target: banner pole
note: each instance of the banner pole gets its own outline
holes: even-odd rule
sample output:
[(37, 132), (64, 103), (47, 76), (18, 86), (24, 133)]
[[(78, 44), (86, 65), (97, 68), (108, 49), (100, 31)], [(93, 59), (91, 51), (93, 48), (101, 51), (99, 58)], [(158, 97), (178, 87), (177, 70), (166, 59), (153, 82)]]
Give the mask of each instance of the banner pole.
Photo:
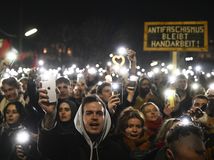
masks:
[(177, 64), (177, 51), (173, 51), (172, 53), (172, 57), (173, 71), (174, 76), (176, 74)]

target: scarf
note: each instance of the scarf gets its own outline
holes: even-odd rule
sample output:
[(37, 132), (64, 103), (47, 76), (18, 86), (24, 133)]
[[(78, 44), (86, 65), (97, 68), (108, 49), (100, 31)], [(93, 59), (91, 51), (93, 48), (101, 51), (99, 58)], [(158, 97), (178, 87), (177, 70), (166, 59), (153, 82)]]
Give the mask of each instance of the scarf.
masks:
[(155, 121), (146, 121), (145, 123), (145, 127), (148, 129), (146, 131), (147, 133), (150, 137), (156, 135), (160, 128), (163, 122), (163, 120), (161, 116)]
[(125, 143), (128, 147), (130, 150), (131, 151), (137, 150), (138, 149), (142, 151), (143, 152), (148, 151), (149, 147), (150, 147), (150, 143), (148, 139), (149, 137), (147, 135), (143, 135), (145, 136), (142, 136), (138, 139), (136, 139), (134, 140), (129, 138), (125, 136), (124, 135), (123, 139)]

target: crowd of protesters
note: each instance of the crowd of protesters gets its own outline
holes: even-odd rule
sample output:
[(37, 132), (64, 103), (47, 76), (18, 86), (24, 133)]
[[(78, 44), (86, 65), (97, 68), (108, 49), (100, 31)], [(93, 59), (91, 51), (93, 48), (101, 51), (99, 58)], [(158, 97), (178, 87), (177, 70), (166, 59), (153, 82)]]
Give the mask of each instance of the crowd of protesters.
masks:
[[(53, 94), (57, 94), (57, 102), (49, 103), (48, 91), (43, 87), (39, 81), (39, 77), (33, 68), (28, 76), (23, 78), (9, 77), (1, 80), (0, 109), (1, 114), (0, 121), (0, 160), (7, 160), (103, 160), (117, 160), (119, 159), (128, 160), (210, 160), (214, 159), (214, 89), (208, 87), (205, 81), (201, 82), (201, 87), (199, 91), (191, 90), (190, 86), (193, 81), (182, 74), (178, 75), (174, 83), (169, 83), (162, 73), (157, 74), (152, 78), (143, 75), (133, 82), (128, 79), (118, 77), (117, 82), (123, 85), (115, 92), (112, 82), (107, 81), (105, 77), (112, 74), (107, 72), (103, 77), (99, 77), (85, 73), (83, 81), (72, 81), (68, 78), (63, 76), (56, 78), (56, 90)], [(130, 69), (129, 76), (136, 75), (136, 56), (134, 50), (129, 50), (128, 57), (130, 64)], [(164, 94), (164, 90), (169, 88), (176, 92), (172, 95), (173, 99), (168, 100)], [(24, 136), (19, 137), (21, 131), (26, 131)], [(23, 141), (28, 137), (28, 141)], [(102, 81), (101, 85), (98, 81)]]

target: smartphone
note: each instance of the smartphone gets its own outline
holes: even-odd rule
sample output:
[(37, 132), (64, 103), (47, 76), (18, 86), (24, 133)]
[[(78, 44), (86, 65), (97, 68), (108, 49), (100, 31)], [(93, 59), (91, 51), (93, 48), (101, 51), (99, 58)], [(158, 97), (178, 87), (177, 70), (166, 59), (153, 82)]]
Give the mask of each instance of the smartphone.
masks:
[(128, 82), (127, 87), (128, 89), (135, 90), (137, 87), (138, 77), (134, 75), (132, 75), (128, 78)]
[(42, 85), (42, 88), (44, 88), (48, 91), (47, 92), (49, 99), (49, 103), (55, 103), (57, 101), (56, 90), (56, 81), (54, 76), (49, 76), (51, 77), (47, 77), (49, 78), (41, 81)]
[(175, 90), (171, 89), (168, 89), (165, 93), (166, 98), (166, 102), (169, 104), (169, 108), (174, 109), (175, 107), (175, 97), (176, 99), (175, 94)]
[(112, 82), (112, 95), (115, 95), (119, 97), (121, 102), (123, 102), (123, 87), (122, 83), (118, 82), (114, 82), (113, 84)]
[(137, 85), (137, 82), (135, 81), (129, 81), (127, 87), (128, 89), (135, 90)]

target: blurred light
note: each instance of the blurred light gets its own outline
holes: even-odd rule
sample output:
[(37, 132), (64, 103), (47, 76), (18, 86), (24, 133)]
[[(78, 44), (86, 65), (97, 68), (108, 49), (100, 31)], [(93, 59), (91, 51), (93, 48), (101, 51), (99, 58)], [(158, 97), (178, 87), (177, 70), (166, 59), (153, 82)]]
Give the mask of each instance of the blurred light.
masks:
[(175, 83), (176, 79), (176, 76), (171, 76), (173, 75), (169, 76), (169, 78), (168, 78), (170, 83), (172, 84)]
[[(77, 67), (75, 71), (77, 72), (75, 73), (77, 73), (81, 72), (80, 71), (79, 67), (78, 69)], [(71, 73), (74, 73), (74, 69), (73, 72)]]
[(17, 58), (17, 53), (18, 53), (16, 49), (13, 48), (7, 53), (6, 58), (10, 63), (14, 62)]
[(112, 81), (112, 76), (110, 75), (106, 75), (105, 77), (105, 81), (111, 83)]
[(109, 57), (112, 58), (114, 56), (111, 52), (111, 54), (109, 54)]
[(44, 65), (44, 61), (43, 60), (39, 60), (38, 62), (39, 66), (43, 66)]
[(156, 67), (153, 69), (153, 71), (156, 75), (158, 72), (160, 72), (160, 68)]
[(136, 69), (140, 69), (140, 66), (137, 66)]
[(117, 83), (112, 83), (112, 89), (114, 90), (118, 90), (119, 88), (119, 84)]
[(214, 89), (214, 83), (211, 83), (209, 86), (210, 89)]
[(93, 67), (89, 68), (88, 69), (88, 73), (93, 75), (97, 73), (97, 70)]
[(165, 67), (165, 63), (161, 63), (162, 68), (164, 65)]
[(176, 69), (175, 72), (176, 77), (177, 76), (181, 74), (181, 73), (180, 69)]
[(46, 54), (47, 52), (47, 48), (43, 48), (43, 53)]
[(187, 125), (191, 124), (191, 122), (188, 118), (184, 117), (183, 117), (180, 122), (182, 125)]
[(117, 73), (120, 69), (120, 66), (118, 65), (114, 65), (113, 68)]
[(192, 66), (188, 66), (188, 69), (191, 70), (192, 70)]
[(145, 72), (145, 69), (143, 68), (140, 70), (143, 72)]
[(100, 71), (99, 76), (101, 76), (102, 78), (103, 74), (102, 71), (101, 73)]
[(187, 57), (186, 56), (185, 61), (193, 61), (193, 57)]
[(131, 81), (137, 81), (138, 80), (138, 76), (132, 75), (129, 77), (130, 82)]
[(107, 66), (111, 66), (112, 64), (109, 60), (107, 63)]
[(76, 68), (77, 66), (78, 65), (74, 64), (73, 63), (72, 68)]
[(202, 67), (201, 69), (201, 65), (200, 67), (199, 65), (195, 67), (195, 69), (197, 72), (201, 71)]
[(26, 32), (25, 33), (24, 35), (27, 37), (32, 35), (36, 33), (38, 30), (37, 28), (34, 28)]
[(83, 82), (84, 81), (84, 77), (82, 73), (78, 73), (80, 74), (77, 74), (77, 82)]
[(19, 67), (18, 69), (18, 73), (22, 73), (23, 71), (22, 67)]
[(102, 83), (104, 82), (100, 81), (96, 84), (99, 86), (103, 84)]
[(199, 88), (199, 84), (197, 83), (193, 83), (191, 87), (193, 88), (191, 89), (198, 90)]
[(16, 142), (19, 144), (23, 144), (27, 143), (30, 139), (30, 134), (26, 131), (22, 131), (24, 130), (20, 131), (19, 131), (16, 136)]
[(96, 64), (97, 69), (99, 66), (99, 64)]
[(211, 76), (210, 72), (209, 74), (208, 72), (206, 75), (207, 78), (210, 78)]
[(39, 72), (42, 73), (43, 73), (47, 70), (43, 67), (41, 67), (40, 69), (39, 67)]
[(103, 68), (99, 68), (98, 71), (101, 72), (103, 71)]
[(7, 72), (6, 71), (3, 75), (3, 78), (9, 78), (10, 76), (11, 75)]
[(173, 65), (171, 64), (170, 63), (167, 67), (167, 69), (172, 70), (173, 69)]
[(124, 47), (119, 47), (117, 50), (118, 54), (123, 55), (127, 54), (127, 49)]
[(175, 95), (175, 90), (171, 89), (167, 89), (164, 91), (164, 95), (167, 97), (174, 95)]
[(148, 72), (147, 74), (149, 78), (153, 77), (154, 73), (151, 71), (152, 72)]
[(71, 48), (67, 48), (67, 53), (70, 57), (72, 54), (72, 49)]
[(138, 76), (141, 76), (142, 74), (139, 70), (137, 73)]
[(154, 61), (150, 63), (151, 68), (152, 67), (158, 65), (158, 61)]
[(128, 68), (124, 67), (121, 67), (119, 71), (119, 72), (121, 75), (125, 75), (128, 74), (128, 70), (129, 72)]

